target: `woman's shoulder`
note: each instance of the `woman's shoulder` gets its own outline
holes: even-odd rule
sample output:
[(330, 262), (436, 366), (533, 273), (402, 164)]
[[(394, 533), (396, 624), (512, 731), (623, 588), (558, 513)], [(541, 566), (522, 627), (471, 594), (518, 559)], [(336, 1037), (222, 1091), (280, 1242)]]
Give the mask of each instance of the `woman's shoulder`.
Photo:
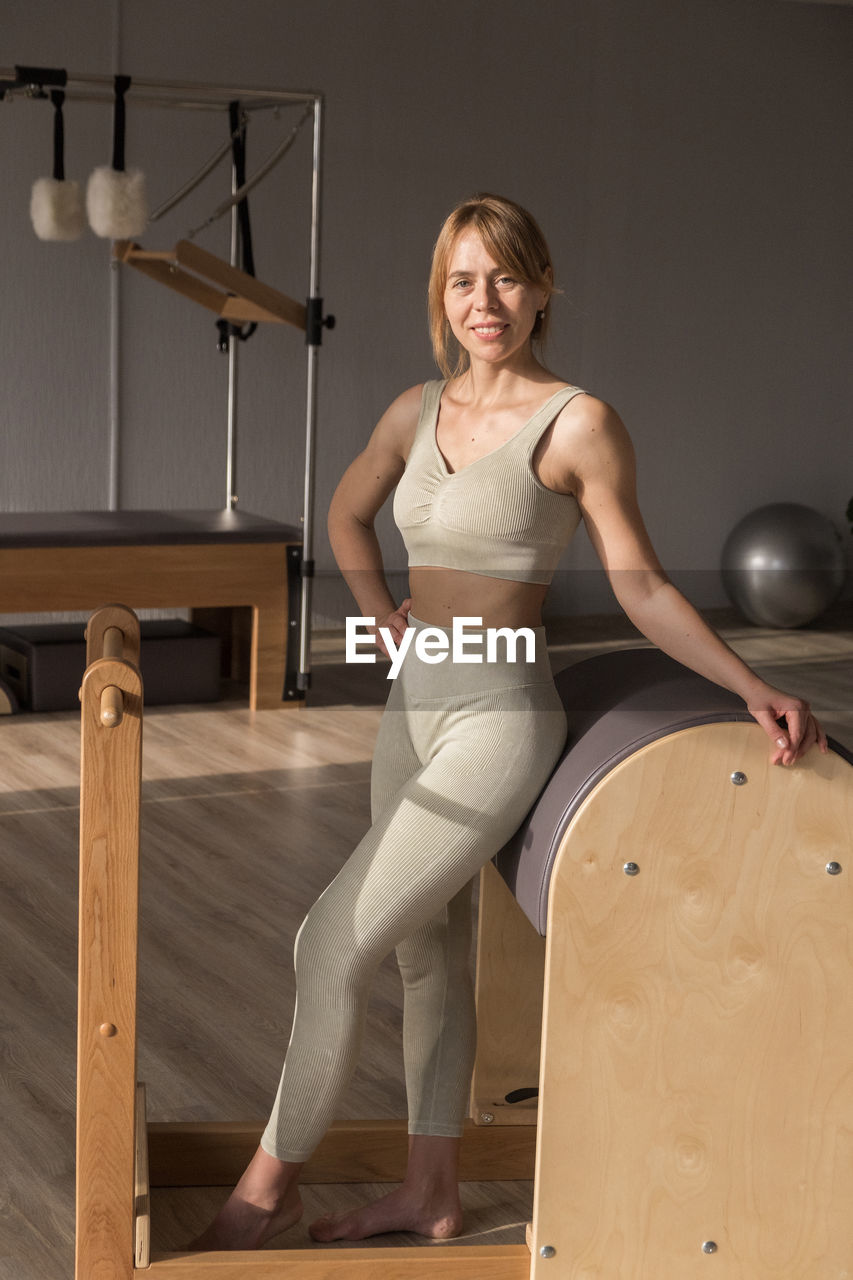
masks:
[(427, 389), (434, 385), (430, 383), (419, 383), (408, 388), (396, 397), (385, 410), (379, 420), (373, 434), (374, 442), (391, 447), (405, 458), (408, 454), (420, 419)]
[(413, 385), (401, 393), (391, 402), (383, 415), (383, 420), (388, 419), (400, 425), (416, 425), (421, 413), (423, 406), (430, 394), (440, 394), (440, 387), (444, 384), (433, 382), (424, 382)]
[(624, 425), (618, 413), (612, 405), (583, 388), (567, 383), (565, 389), (576, 392), (560, 410), (555, 421), (562, 429), (561, 433), (570, 432), (585, 434), (613, 436), (625, 431)]
[(633, 446), (627, 430), (620, 416), (613, 406), (588, 392), (574, 396), (563, 406), (554, 421), (547, 449), (549, 465), (556, 475), (571, 474), (574, 478), (584, 474), (607, 472), (615, 466), (619, 467), (633, 458)]

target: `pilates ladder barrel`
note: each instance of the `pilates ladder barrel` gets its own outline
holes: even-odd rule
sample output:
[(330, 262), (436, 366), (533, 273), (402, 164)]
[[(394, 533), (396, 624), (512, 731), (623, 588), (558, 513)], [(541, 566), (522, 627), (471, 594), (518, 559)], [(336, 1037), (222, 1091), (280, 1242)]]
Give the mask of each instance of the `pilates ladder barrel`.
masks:
[[(142, 686), (128, 655), (128, 630), (114, 614), (89, 629), (111, 651), (122, 632), (122, 657), (91, 655), (82, 690), (82, 733), (77, 1280), (363, 1280), (838, 1280), (851, 1280), (853, 1246), (853, 770), (841, 753), (811, 754), (792, 771), (769, 766), (766, 736), (755, 724), (728, 722), (696, 724), (640, 745), (594, 783), (560, 834), (549, 885), (533, 1245), (265, 1250), (256, 1253), (154, 1254), (148, 1262), (146, 1151), (163, 1185), (188, 1185), (188, 1174), (217, 1165), (216, 1182), (233, 1180), (260, 1126), (219, 1124), (147, 1127), (136, 1083), (135, 998)], [(363, 1122), (332, 1131), (304, 1181), (342, 1181), (341, 1161), (369, 1181), (397, 1180), (406, 1124)], [(530, 1125), (501, 1124), (492, 1112), (463, 1141), (463, 1177), (522, 1177)], [(482, 917), (481, 964), (500, 983), (500, 966), (519, 972), (503, 927), (514, 910), (531, 936), (535, 934), (506, 890), (502, 913)], [(543, 967), (539, 938), (531, 949), (527, 1003), (539, 1001)], [(102, 720), (102, 696), (108, 687), (120, 691), (121, 719)], [(500, 1042), (485, 1007), (484, 1056)], [(512, 1017), (506, 1035), (518, 1035), (517, 1004), (503, 997)]]

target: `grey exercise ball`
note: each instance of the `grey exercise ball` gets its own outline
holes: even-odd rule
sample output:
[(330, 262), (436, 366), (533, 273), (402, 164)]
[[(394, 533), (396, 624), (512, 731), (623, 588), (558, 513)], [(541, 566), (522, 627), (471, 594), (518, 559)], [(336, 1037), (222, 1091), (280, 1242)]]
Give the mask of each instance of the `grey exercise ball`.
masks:
[(795, 503), (774, 503), (753, 511), (738, 523), (727, 539), (722, 552), (722, 574), (724, 587), (733, 603), (747, 620), (757, 625), (778, 628), (790, 628), (804, 625), (818, 617), (839, 594), (845, 578), (845, 562), (840, 535), (830, 520), (811, 508)]

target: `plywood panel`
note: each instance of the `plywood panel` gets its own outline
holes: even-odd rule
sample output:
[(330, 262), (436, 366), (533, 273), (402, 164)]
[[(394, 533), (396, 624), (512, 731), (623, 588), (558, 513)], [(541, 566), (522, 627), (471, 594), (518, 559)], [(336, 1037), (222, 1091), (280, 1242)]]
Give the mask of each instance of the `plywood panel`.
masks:
[[(565, 835), (552, 884), (543, 1068), (533, 1256), (536, 1280), (554, 1273), (538, 1252), (545, 1244), (557, 1249), (561, 1279), (684, 1280), (713, 1272), (715, 1280), (836, 1280), (849, 1277), (853, 1248), (853, 865), (853, 770), (838, 757), (812, 753), (792, 770), (769, 766), (766, 737), (755, 725), (714, 725), (686, 731), (650, 745), (614, 770), (588, 799)], [(846, 867), (840, 876), (827, 875), (826, 864), (835, 858)], [(640, 865), (638, 876), (623, 873), (627, 859)], [(747, 775), (743, 786), (732, 785), (733, 769)], [(714, 1241), (714, 1258), (701, 1247)]]

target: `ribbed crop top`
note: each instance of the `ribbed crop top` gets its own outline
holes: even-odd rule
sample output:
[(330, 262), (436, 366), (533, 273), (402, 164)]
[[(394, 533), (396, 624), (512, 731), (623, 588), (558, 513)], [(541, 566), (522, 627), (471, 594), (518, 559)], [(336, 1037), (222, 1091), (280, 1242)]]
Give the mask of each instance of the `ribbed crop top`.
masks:
[(558, 391), (507, 441), (458, 471), (450, 473), (437, 444), (436, 431), (444, 380), (424, 384), (421, 410), (412, 447), (394, 498), (394, 518), (406, 544), (410, 567), (430, 566), (457, 569), (492, 577), (548, 585), (559, 560), (581, 519), (576, 498), (546, 488), (531, 467), (534, 450), (544, 431), (581, 388), (567, 386)]

